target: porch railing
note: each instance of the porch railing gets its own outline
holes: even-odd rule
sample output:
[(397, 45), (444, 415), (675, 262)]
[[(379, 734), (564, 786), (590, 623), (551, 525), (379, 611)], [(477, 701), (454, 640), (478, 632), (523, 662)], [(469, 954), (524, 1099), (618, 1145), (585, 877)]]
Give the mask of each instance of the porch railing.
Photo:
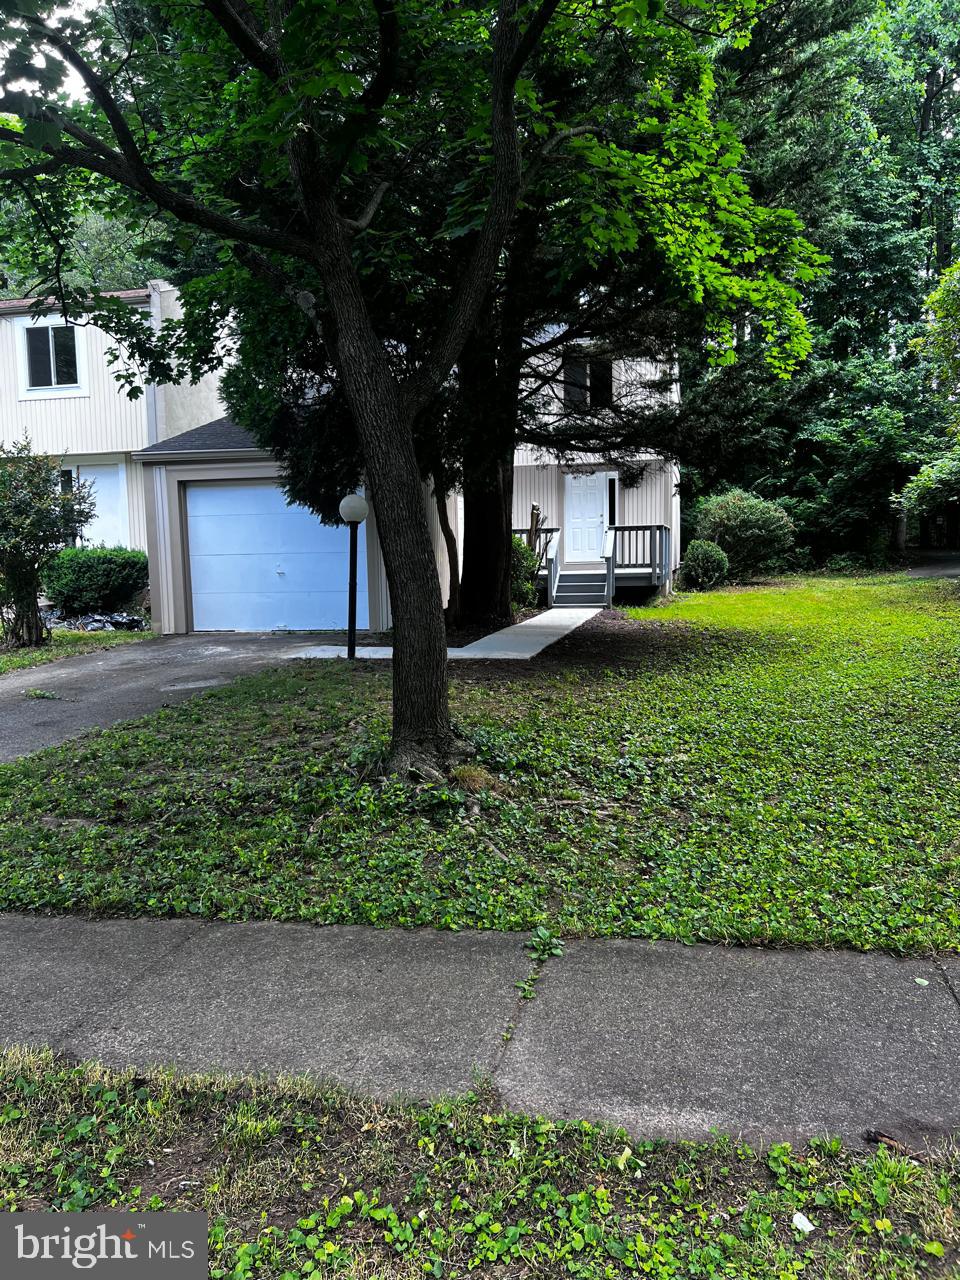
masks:
[[(560, 528), (546, 527), (539, 527), (536, 532), (535, 542), (533, 549), (536, 554), (541, 565), (544, 563), (546, 550), (552, 536), (560, 532)], [(530, 528), (514, 528), (512, 531), (514, 535), (523, 539), (529, 546)]]
[(652, 585), (669, 588), (672, 576), (672, 563), (671, 528), (663, 525), (614, 525), (607, 528), (603, 546), (603, 557), (606, 564), (607, 605), (612, 604), (617, 570), (649, 571)]
[(544, 553), (547, 577), (547, 599), (548, 607), (554, 608), (556, 590), (559, 579), (561, 565), (560, 544), (560, 530), (556, 529), (551, 531)]

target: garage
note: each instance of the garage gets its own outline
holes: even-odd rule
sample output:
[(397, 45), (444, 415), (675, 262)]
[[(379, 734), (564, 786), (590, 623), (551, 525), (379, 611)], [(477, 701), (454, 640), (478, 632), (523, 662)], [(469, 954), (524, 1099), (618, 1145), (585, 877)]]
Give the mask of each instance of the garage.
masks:
[[(348, 602), (349, 536), (347, 528), (325, 526), (306, 508), (289, 504), (278, 485), (268, 480), (210, 481), (184, 483), (185, 532), (193, 631), (250, 631), (343, 629), (347, 624)], [(359, 555), (357, 625), (367, 629), (369, 622), (366, 555)]]

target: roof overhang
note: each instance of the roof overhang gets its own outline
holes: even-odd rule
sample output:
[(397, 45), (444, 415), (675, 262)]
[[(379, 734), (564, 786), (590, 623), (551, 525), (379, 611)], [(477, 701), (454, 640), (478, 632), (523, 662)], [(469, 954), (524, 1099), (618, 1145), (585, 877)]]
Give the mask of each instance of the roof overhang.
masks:
[[(56, 297), (42, 298), (0, 299), (0, 317), (29, 314), (40, 308), (46, 312), (61, 312), (61, 302)], [(147, 288), (142, 289), (105, 292), (102, 297), (126, 302), (132, 305), (148, 306), (150, 299), (150, 294)], [(95, 305), (96, 299), (89, 299), (91, 308)]]
[[(257, 449), (226, 449), (196, 450), (172, 449), (168, 452), (155, 449), (149, 451), (133, 452), (131, 457), (145, 465), (161, 465), (184, 462), (236, 462), (268, 460), (275, 461), (273, 455), (268, 452)], [(172, 437), (171, 444), (175, 441), (176, 437)]]

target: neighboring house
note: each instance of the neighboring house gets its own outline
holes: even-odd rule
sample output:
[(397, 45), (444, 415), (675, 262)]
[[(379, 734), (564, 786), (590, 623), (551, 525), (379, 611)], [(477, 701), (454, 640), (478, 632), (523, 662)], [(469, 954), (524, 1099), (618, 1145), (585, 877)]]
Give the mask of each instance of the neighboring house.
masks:
[[(109, 363), (108, 354), (117, 344), (105, 332), (85, 322), (67, 324), (55, 309), (37, 318), (34, 299), (0, 300), (0, 442), (28, 440), (36, 452), (60, 458), (65, 488), (80, 480), (92, 483), (96, 513), (82, 535), (85, 545), (118, 545), (146, 549), (147, 537), (141, 469), (133, 454), (168, 435), (175, 435), (222, 413), (215, 377), (206, 378), (195, 386), (146, 386), (143, 397), (132, 401), (114, 377), (117, 367)], [(177, 291), (165, 282), (152, 281), (143, 288), (113, 293), (148, 316), (155, 326), (180, 312)]]
[[(279, 484), (278, 464), (245, 430), (223, 417), (139, 450), (134, 460), (143, 467), (151, 579), (151, 607), (155, 629), (163, 633), (341, 629), (347, 620), (348, 536), (346, 528), (325, 526), (305, 508), (288, 505)], [(520, 530), (529, 528), (532, 504), (538, 504), (547, 527), (542, 535), (549, 600), (558, 604), (607, 603), (620, 587), (667, 587), (680, 550), (676, 466), (652, 455), (631, 460), (631, 484), (598, 458), (582, 454), (563, 460), (525, 446), (517, 451), (513, 524)], [(359, 578), (358, 626), (375, 632), (391, 625), (389, 593), (373, 513), (364, 525)], [(623, 368), (592, 359), (588, 364), (586, 394), (616, 395), (625, 382)], [(434, 501), (425, 487), (425, 501), (444, 599), (448, 594), (449, 568)], [(462, 551), (462, 499), (451, 496), (446, 512)]]

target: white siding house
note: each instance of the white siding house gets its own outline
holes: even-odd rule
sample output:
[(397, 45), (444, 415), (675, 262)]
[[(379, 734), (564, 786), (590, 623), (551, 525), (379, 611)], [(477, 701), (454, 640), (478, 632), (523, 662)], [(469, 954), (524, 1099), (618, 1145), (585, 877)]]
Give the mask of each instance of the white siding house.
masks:
[[(304, 509), (288, 506), (283, 499), (277, 462), (248, 433), (225, 417), (176, 435), (169, 435), (135, 455), (144, 472), (154, 627), (161, 632), (341, 629), (346, 623), (347, 529), (326, 526)], [(606, 604), (620, 589), (635, 587), (668, 590), (680, 550), (676, 465), (652, 454), (633, 457), (622, 471), (595, 455), (558, 456), (524, 445), (515, 453), (514, 529), (529, 529), (532, 505), (540, 508), (545, 591), (549, 604)], [(363, 527), (358, 611), (361, 624), (376, 633), (391, 625), (390, 599), (373, 511)], [(433, 497), (425, 484), (424, 498), (444, 603), (449, 593), (450, 568)], [(587, 391), (618, 394), (629, 379), (623, 367), (605, 368), (595, 359), (588, 362)], [(447, 515), (462, 555), (463, 501), (456, 494), (447, 501)]]
[[(59, 458), (67, 485), (74, 478), (92, 483), (97, 511), (82, 535), (84, 543), (148, 548), (142, 470), (133, 454), (157, 441), (186, 430), (222, 413), (215, 378), (209, 377), (196, 386), (146, 386), (144, 396), (132, 401), (114, 377), (116, 370), (107, 357), (116, 344), (105, 332), (84, 321), (68, 324), (55, 309), (36, 317), (34, 299), (0, 300), (0, 441), (8, 444), (26, 440), (36, 452)], [(164, 282), (154, 281), (140, 289), (113, 294), (147, 315), (155, 326), (179, 310), (177, 290)]]

